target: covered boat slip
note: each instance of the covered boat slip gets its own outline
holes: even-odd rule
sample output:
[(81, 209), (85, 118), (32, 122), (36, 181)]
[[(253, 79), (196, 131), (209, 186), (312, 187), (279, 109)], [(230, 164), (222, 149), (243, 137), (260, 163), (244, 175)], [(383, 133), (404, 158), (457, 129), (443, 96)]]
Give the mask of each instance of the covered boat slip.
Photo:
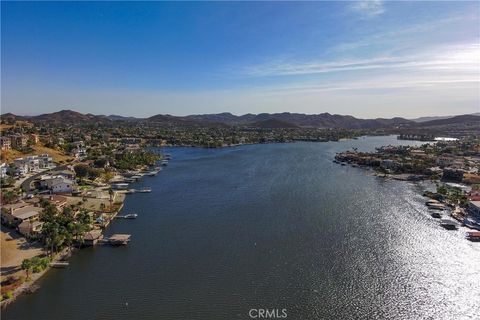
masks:
[(129, 234), (115, 234), (105, 239), (104, 238), (104, 243), (107, 243), (113, 245), (125, 245), (129, 243), (127, 242), (130, 242), (131, 235)]

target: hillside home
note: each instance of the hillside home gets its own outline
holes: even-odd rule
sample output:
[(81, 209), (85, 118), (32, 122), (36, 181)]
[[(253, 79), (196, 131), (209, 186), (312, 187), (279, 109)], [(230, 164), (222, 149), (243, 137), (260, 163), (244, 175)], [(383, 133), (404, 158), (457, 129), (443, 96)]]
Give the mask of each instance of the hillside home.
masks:
[(2, 151), (10, 150), (11, 148), (11, 139), (10, 137), (2, 136), (0, 138), (0, 146)]

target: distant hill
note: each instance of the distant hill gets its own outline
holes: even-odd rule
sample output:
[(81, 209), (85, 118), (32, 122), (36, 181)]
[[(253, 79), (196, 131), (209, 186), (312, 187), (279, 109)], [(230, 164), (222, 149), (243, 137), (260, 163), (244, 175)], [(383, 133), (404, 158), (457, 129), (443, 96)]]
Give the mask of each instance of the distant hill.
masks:
[(54, 113), (43, 114), (36, 116), (19, 116), (9, 113), (1, 115), (1, 119), (4, 121), (14, 122), (12, 121), (27, 120), (33, 122), (46, 122), (58, 124), (65, 123), (73, 124), (75, 123), (98, 122), (106, 122), (111, 121), (104, 116), (100, 116), (89, 114), (83, 114), (75, 111), (69, 110), (62, 110)]
[(117, 115), (109, 115), (104, 117), (108, 118), (109, 120), (116, 121), (139, 121), (144, 119), (132, 117), (128, 117)]
[(165, 114), (160, 114), (145, 118), (126, 117), (118, 115), (102, 115), (84, 114), (70, 110), (62, 110), (57, 112), (32, 116), (18, 116), (11, 113), (2, 114), (1, 119), (8, 122), (23, 120), (34, 122), (45, 122), (58, 124), (91, 123), (135, 122), (144, 122), (157, 123), (164, 126), (226, 127), (231, 126), (245, 126), (263, 128), (331, 128), (360, 129), (395, 128), (424, 128), (433, 126), (454, 125), (458, 126), (464, 123), (476, 124), (480, 119), (480, 115), (463, 115), (444, 118), (428, 117), (434, 120), (423, 121), (428, 118), (420, 118), (415, 121), (397, 117), (389, 119), (380, 118), (372, 119), (361, 119), (348, 115), (342, 115), (326, 113), (314, 114), (291, 113), (287, 112), (270, 114), (268, 113), (236, 115), (227, 112), (215, 114), (203, 114), (183, 116), (176, 116)]
[(439, 119), (433, 120), (420, 123), (415, 126), (422, 127), (426, 127), (441, 126), (458, 124), (463, 125), (474, 125), (478, 123), (478, 128), (480, 128), (480, 116), (476, 115), (458, 115), (460, 116), (449, 117), (451, 118)]
[(287, 127), (305, 127), (328, 128), (338, 128), (361, 129), (376, 128), (409, 124), (413, 122), (404, 118), (382, 119), (359, 119), (352, 116), (344, 115), (334, 115), (327, 113), (309, 115), (305, 114), (284, 112), (271, 114), (267, 113), (256, 114), (248, 114), (237, 116), (230, 113), (195, 115), (187, 116), (182, 118), (194, 121), (208, 123), (219, 122), (231, 125), (245, 125), (249, 126), (264, 125), (268, 124), (277, 127), (283, 123)]
[(2, 121), (14, 122), (17, 121), (21, 120), (25, 120), (25, 118), (24, 117), (15, 115), (11, 113), (6, 113), (2, 115), (1, 116)]
[[(431, 121), (436, 120), (446, 119), (456, 117), (455, 115), (452, 115), (448, 116), (433, 116), (421, 117), (413, 119), (409, 119), (411, 120), (418, 123)], [(480, 112), (478, 113), (468, 114), (471, 115), (476, 116), (480, 116)]]
[(62, 110), (57, 112), (46, 114), (38, 115), (40, 116), (31, 117), (30, 120), (36, 122), (62, 123), (71, 123), (100, 122), (106, 122), (111, 121), (104, 116), (100, 116), (89, 114), (83, 114), (75, 111), (69, 110)]
[(259, 128), (298, 128), (298, 126), (294, 125), (294, 124), (279, 120), (275, 119), (266, 119), (268, 120), (264, 120), (252, 123), (248, 126)]

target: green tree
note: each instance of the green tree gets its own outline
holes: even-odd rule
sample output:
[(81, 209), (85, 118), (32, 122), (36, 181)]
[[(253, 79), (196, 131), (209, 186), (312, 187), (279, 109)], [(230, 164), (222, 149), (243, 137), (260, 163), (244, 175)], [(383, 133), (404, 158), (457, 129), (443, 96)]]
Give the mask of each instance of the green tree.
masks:
[(14, 191), (10, 190), (3, 193), (2, 196), (3, 199), (6, 204), (12, 203), (17, 197), (16, 193)]
[(86, 177), (89, 175), (89, 171), (90, 167), (87, 165), (83, 164), (79, 164), (75, 166), (74, 165), (74, 170), (76, 174), (76, 175), (80, 180), (81, 181)]
[(112, 188), (110, 188), (108, 192), (109, 192), (109, 196), (110, 210), (109, 208), (110, 212), (112, 212), (113, 206), (114, 192)]
[(114, 175), (111, 171), (105, 171), (102, 176), (102, 178), (103, 182), (107, 183), (107, 184), (113, 179)]
[(25, 271), (26, 273), (26, 279), (28, 280), (30, 276), (30, 272), (33, 267), (33, 264), (31, 260), (29, 259), (24, 259), (21, 264), (21, 269)]

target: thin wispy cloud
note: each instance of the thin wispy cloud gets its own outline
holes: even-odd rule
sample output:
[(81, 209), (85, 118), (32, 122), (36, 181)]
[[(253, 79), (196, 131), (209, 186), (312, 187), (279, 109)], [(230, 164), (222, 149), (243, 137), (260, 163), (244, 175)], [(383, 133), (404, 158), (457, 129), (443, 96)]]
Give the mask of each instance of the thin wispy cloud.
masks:
[(372, 18), (380, 15), (384, 13), (385, 12), (384, 3), (382, 0), (358, 0), (360, 1), (356, 1), (350, 6), (351, 10), (359, 14), (360, 14), (361, 17), (366, 18)]
[(415, 44), (416, 40), (421, 41), (426, 37), (426, 38), (430, 37), (432, 32), (438, 33), (447, 30), (447, 31), (455, 28), (460, 22), (467, 23), (475, 23), (478, 19), (478, 15), (474, 13), (468, 13), (466, 14), (456, 15), (440, 19), (407, 26), (401, 29), (387, 30), (359, 38), (352, 41), (340, 43), (328, 49), (328, 52), (335, 53), (355, 52), (360, 49), (368, 47), (381, 45), (385, 47), (393, 44), (396, 49), (407, 46), (408, 47), (412, 46), (412, 40)]
[(327, 73), (348, 72), (363, 70), (384, 69), (390, 72), (395, 69), (401, 69), (412, 68), (430, 70), (436, 70), (467, 71), (469, 70), (478, 72), (480, 60), (480, 44), (476, 43), (472, 44), (465, 44), (446, 47), (440, 47), (434, 48), (426, 52), (402, 57), (382, 56), (369, 59), (362, 59), (331, 61), (292, 61), (280, 60), (258, 65), (248, 66), (239, 71), (241, 75), (252, 77), (291, 76), (300, 75), (307, 75)]

